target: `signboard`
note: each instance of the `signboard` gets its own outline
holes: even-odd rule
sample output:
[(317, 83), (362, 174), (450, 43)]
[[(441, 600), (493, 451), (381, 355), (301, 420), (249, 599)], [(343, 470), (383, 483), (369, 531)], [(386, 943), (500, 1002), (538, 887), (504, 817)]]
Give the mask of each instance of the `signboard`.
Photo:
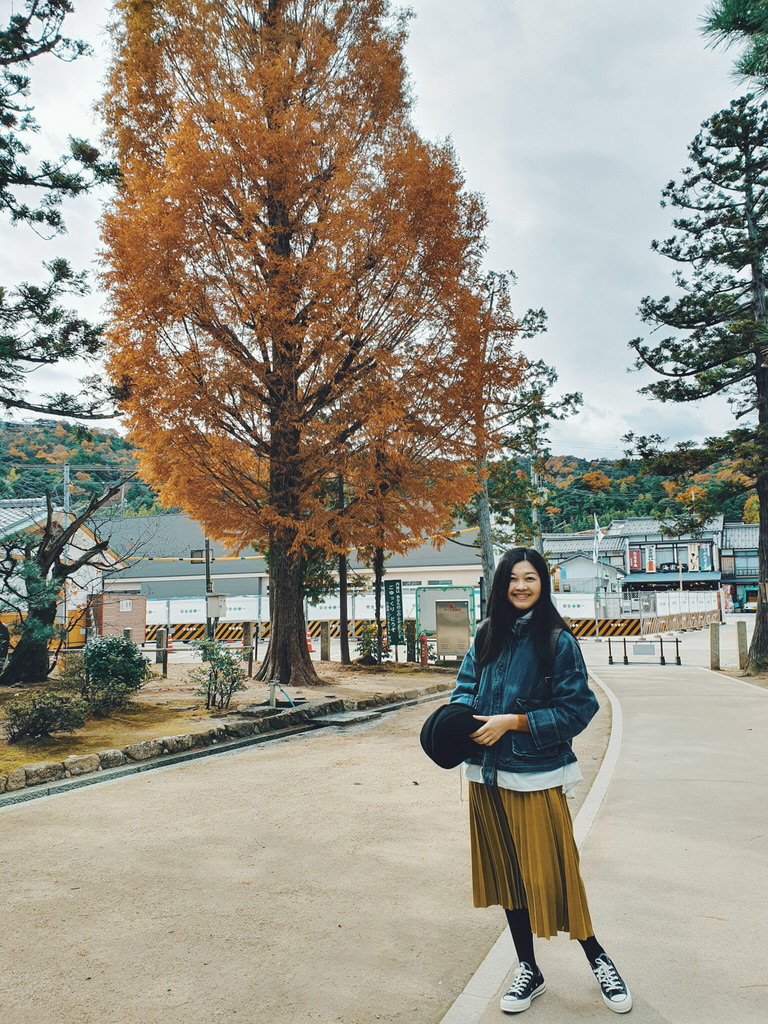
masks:
[(688, 562), (688, 567), (690, 572), (698, 572), (700, 568), (700, 547), (696, 544), (687, 544)]
[(388, 643), (392, 645), (404, 644), (402, 580), (384, 580), (386, 626)]
[(642, 554), (640, 549), (629, 549), (629, 572), (642, 572)]
[(435, 606), (437, 601), (444, 601), (455, 602), (464, 601), (468, 602), (470, 623), (473, 630), (476, 619), (475, 610), (475, 591), (473, 587), (450, 587), (428, 586), (416, 588), (416, 605), (417, 635), (423, 632), (429, 637), (434, 637), (436, 633), (436, 615)]
[(655, 553), (655, 548), (651, 547), (647, 547), (645, 550), (646, 556), (646, 573), (652, 573), (656, 572)]
[(469, 601), (436, 601), (435, 608), (437, 644), (437, 657), (448, 655), (464, 656), (470, 647), (471, 639), (469, 612)]
[(712, 571), (712, 564), (711, 551), (708, 544), (701, 544), (699, 547), (699, 565), (701, 571)]

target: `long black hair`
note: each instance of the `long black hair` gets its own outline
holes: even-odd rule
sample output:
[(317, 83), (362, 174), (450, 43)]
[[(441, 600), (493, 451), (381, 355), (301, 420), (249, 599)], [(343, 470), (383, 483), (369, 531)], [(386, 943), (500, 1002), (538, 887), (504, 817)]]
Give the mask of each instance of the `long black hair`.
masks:
[(541, 666), (545, 664), (549, 653), (551, 632), (555, 626), (570, 632), (552, 601), (549, 570), (546, 562), (540, 553), (531, 548), (517, 547), (507, 551), (500, 560), (495, 571), (487, 606), (487, 617), (478, 630), (476, 649), (479, 665), (495, 660), (508, 640), (515, 621), (526, 613), (514, 608), (508, 599), (509, 586), (513, 567), (520, 562), (527, 561), (534, 567), (541, 583), (541, 594), (532, 609), (531, 628), (535, 651)]

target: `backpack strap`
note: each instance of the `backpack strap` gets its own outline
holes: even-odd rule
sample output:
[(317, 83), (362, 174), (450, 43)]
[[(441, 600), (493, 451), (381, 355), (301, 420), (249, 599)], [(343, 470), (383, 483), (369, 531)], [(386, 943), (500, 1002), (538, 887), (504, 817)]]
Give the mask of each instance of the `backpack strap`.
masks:
[(546, 662), (544, 666), (544, 680), (547, 687), (551, 689), (552, 674), (558, 641), (563, 630), (563, 626), (554, 626), (550, 634), (549, 643)]
[[(475, 666), (475, 685), (473, 693), (473, 698), (476, 700), (479, 689), (482, 670), (482, 666), (478, 664), (477, 659), (475, 659), (474, 668)], [(478, 628), (475, 635), (475, 650), (477, 653), (477, 642), (480, 637), (482, 629), (486, 626), (487, 620), (483, 620), (483, 621)]]

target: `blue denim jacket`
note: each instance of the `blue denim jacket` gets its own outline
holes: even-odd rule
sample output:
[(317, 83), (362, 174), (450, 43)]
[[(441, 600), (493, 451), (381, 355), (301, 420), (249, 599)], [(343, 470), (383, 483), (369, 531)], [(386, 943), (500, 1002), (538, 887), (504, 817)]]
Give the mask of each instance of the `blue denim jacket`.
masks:
[[(478, 753), (471, 763), (481, 766), (484, 783), (494, 784), (497, 770), (515, 772), (539, 772), (557, 769), (576, 760), (569, 741), (586, 727), (598, 709), (598, 701), (589, 687), (586, 667), (577, 640), (564, 630), (558, 639), (550, 684), (541, 676), (528, 623), (519, 623), (497, 659), (483, 666), (475, 707), (477, 714), (490, 716), (497, 714), (526, 714), (530, 732), (507, 731), (496, 744)], [(474, 642), (463, 661), (450, 700), (472, 705), (475, 682), (475, 650)]]

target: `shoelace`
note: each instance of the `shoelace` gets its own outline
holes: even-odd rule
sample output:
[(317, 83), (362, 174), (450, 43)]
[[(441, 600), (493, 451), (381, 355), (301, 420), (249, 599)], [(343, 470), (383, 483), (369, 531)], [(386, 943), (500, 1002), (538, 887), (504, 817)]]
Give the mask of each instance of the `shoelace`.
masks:
[(516, 996), (522, 994), (534, 976), (533, 970), (527, 966), (520, 965), (517, 969), (512, 983), (508, 990), (507, 994), (515, 995)]
[(615, 993), (624, 993), (624, 987), (620, 977), (613, 964), (600, 959), (594, 972), (598, 981), (608, 994)]

